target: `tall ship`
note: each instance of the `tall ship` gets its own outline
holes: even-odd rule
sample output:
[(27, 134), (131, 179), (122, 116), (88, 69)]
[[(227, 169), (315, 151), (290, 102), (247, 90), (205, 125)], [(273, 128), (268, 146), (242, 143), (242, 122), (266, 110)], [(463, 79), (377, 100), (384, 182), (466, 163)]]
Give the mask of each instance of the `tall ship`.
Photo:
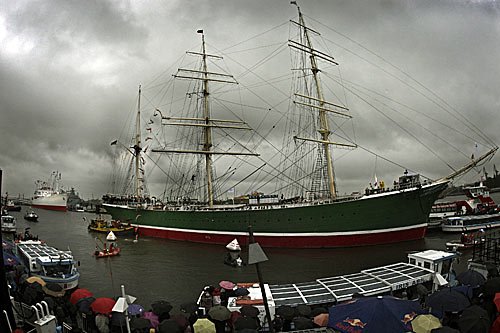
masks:
[(35, 183), (36, 188), (32, 199), (31, 206), (34, 208), (38, 208), (57, 211), (67, 211), (68, 194), (62, 189), (61, 184), (61, 173), (57, 171), (53, 171), (48, 181), (37, 180)]
[[(322, 35), (308, 26), (298, 5), (298, 18), (290, 21), (290, 39), (274, 50), (275, 55), (288, 49), (292, 58), (290, 75), (263, 79), (274, 88), (287, 78), (292, 83), (291, 96), (284, 98), (284, 89), (276, 89), (274, 94), (254, 82), (243, 87), (252, 102), (260, 102), (265, 94), (278, 98), (275, 103), (264, 102), (259, 106), (233, 102), (230, 98), (241, 101), (241, 95), (233, 94), (242, 84), (220, 64), (223, 58), (208, 51), (203, 30), (198, 30), (202, 44), (198, 51), (185, 53), (187, 58), (196, 60), (196, 65), (178, 69), (166, 86), (174, 89), (185, 88), (182, 93), (153, 90), (161, 84), (151, 84), (152, 88), (139, 87), (135, 122), (129, 126), (134, 130), (133, 141), (112, 140), (111, 144), (130, 157), (130, 162), (114, 169), (128, 176), (121, 178), (115, 174), (112, 179), (113, 191), (103, 196), (104, 209), (116, 220), (127, 221), (138, 227), (141, 235), (193, 242), (226, 244), (236, 238), (240, 244), (247, 244), (250, 228), (257, 242), (266, 247), (319, 248), (370, 245), (421, 239), (425, 236), (429, 214), (436, 199), (454, 178), (489, 160), (498, 148), (495, 144), (444, 176), (433, 179), (395, 163), (402, 174), (388, 184), (374, 176), (364, 190), (343, 194), (339, 190), (336, 163), (351, 152), (360, 151), (371, 152), (367, 147), (359, 146), (340, 126), (351, 122), (353, 115), (345, 98), (346, 90), (334, 91), (335, 86), (324, 87), (324, 82), (340, 64), (329, 53), (316, 47), (314, 41)], [(251, 71), (270, 60), (267, 56), (257, 54), (257, 65), (245, 67), (241, 76), (249, 76)], [(154, 103), (152, 96), (169, 96), (172, 100)], [(161, 175), (148, 173), (147, 164), (160, 170)], [(333, 81), (340, 85), (342, 76), (336, 76)], [(141, 97), (148, 102), (148, 106), (141, 105)], [(284, 132), (285, 140), (275, 139)], [(376, 160), (388, 160), (374, 154)], [(154, 186), (158, 195), (151, 195)], [(269, 74), (270, 65), (263, 74)], [(148, 91), (149, 97), (142, 97)]]

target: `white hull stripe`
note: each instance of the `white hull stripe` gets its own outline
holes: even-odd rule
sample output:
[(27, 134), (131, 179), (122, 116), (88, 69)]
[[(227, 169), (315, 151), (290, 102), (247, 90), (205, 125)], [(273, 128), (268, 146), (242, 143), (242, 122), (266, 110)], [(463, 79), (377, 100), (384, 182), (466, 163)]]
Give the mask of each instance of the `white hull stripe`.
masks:
[[(254, 235), (270, 237), (319, 237), (350, 236), (370, 234), (389, 233), (415, 229), (427, 227), (427, 222), (422, 224), (414, 225), (405, 227), (371, 230), (340, 232), (307, 233), (268, 233), (254, 232)], [(134, 226), (147, 229), (164, 230), (168, 231), (189, 233), (208, 234), (248, 236), (248, 232), (232, 232), (222, 231), (202, 230), (171, 228), (131, 224)]]

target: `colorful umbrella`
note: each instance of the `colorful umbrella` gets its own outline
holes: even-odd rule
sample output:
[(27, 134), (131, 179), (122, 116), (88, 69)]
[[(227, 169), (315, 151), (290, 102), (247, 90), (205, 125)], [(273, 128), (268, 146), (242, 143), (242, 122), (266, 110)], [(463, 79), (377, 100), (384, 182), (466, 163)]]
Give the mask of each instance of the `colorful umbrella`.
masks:
[(70, 297), (70, 301), (72, 304), (76, 304), (80, 299), (89, 297), (93, 296), (93, 293), (88, 290), (84, 288), (81, 288), (74, 290)]
[(380, 296), (376, 297), (368, 297), (358, 298), (350, 302), (332, 306), (329, 311), (329, 318), (328, 327), (329, 327), (341, 332), (348, 333), (352, 332), (358, 328), (359, 330), (364, 329), (370, 332), (404, 332), (411, 331), (411, 320), (423, 311), (419, 303), (415, 301), (410, 301), (388, 296)]
[(209, 309), (208, 314), (212, 319), (221, 321), (225, 321), (231, 318), (231, 312), (227, 307), (219, 305), (215, 306), (214, 306)]
[(127, 312), (131, 315), (135, 316), (136, 315), (142, 315), (145, 311), (144, 307), (138, 304), (129, 304), (127, 310)]
[(144, 318), (148, 319), (151, 323), (153, 327), (153, 328), (157, 328), (159, 324), (159, 319), (157, 315), (150, 311), (151, 312), (144, 312), (143, 317)]
[(193, 324), (193, 328), (195, 333), (216, 333), (215, 324), (208, 319), (206, 318), (200, 318)]
[(98, 313), (104, 314), (108, 314), (112, 312), (113, 306), (114, 306), (116, 302), (114, 299), (105, 297), (99, 297), (101, 298), (96, 298), (95, 300), (90, 306), (93, 312)]
[(231, 290), (236, 286), (233, 282), (224, 280), (222, 281), (220, 281), (219, 284), (220, 287), (225, 289), (227, 290)]
[(26, 281), (27, 282), (31, 284), (32, 283), (37, 283), (41, 285), (42, 287), (46, 285), (46, 283), (42, 278), (35, 276), (34, 276), (27, 278)]
[(431, 314), (422, 314), (417, 316), (412, 320), (411, 325), (412, 328), (415, 333), (431, 333), (433, 329), (439, 328), (443, 326), (442, 325), (439, 319), (433, 315)]

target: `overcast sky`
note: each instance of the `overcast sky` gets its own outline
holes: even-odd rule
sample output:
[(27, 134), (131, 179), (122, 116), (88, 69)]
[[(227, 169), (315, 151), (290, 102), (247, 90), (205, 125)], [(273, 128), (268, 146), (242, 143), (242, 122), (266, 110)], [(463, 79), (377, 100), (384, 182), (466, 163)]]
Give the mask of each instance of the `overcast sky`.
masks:
[[(195, 30), (203, 28), (212, 46), (223, 49), (286, 22), (296, 15), (296, 8), (290, 5), (288, 0), (196, 0), (142, 1), (18, 0), (1, 2), (0, 9), (0, 167), (3, 171), (2, 193), (32, 195), (36, 179), (46, 179), (53, 170), (59, 170), (65, 187), (74, 187), (84, 198), (97, 197), (108, 191), (112, 161), (110, 143), (122, 130), (125, 115), (133, 108), (138, 85), (170, 67), (173, 61), (187, 50), (196, 50), (200, 40)], [(310, 0), (298, 2), (303, 12), (325, 31), (329, 40), (341, 39), (339, 32), (379, 55), (434, 92), (469, 119), (496, 143), (500, 142), (500, 6), (496, 1), (466, 0)], [(371, 147), (389, 147), (398, 159), (411, 152), (397, 146), (399, 133), (373, 127), (367, 131), (371, 141), (362, 143)], [(346, 80), (365, 83), (378, 81), (359, 66), (355, 68), (347, 61), (354, 56), (340, 48), (333, 54), (344, 62)], [(419, 156), (417, 169), (432, 175), (449, 171), (438, 161)], [(345, 183), (352, 184), (356, 178), (356, 169), (351, 166), (345, 176)], [(491, 173), (494, 162), (500, 169), (500, 155), (485, 167)], [(474, 146), (461, 146), (467, 155), (474, 151)], [(374, 169), (367, 164), (357, 163), (360, 168)], [(449, 156), (455, 153), (449, 151), (442, 154)]]

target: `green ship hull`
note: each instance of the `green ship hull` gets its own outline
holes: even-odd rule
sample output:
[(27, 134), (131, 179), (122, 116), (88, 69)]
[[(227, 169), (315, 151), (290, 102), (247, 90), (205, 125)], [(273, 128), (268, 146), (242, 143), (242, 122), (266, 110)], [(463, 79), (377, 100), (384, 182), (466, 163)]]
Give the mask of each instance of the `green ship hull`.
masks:
[(138, 226), (141, 235), (196, 242), (226, 244), (236, 237), (241, 244), (247, 243), (249, 226), (251, 226), (256, 239), (262, 246), (312, 248), (369, 245), (420, 239), (424, 237), (431, 206), (446, 187), (447, 181), (403, 190), (383, 192), (349, 200), (310, 204), (244, 206), (239, 208), (217, 209), (172, 209), (171, 207), (159, 210), (132, 208), (120, 205), (105, 204), (106, 209), (116, 220), (129, 221)]

